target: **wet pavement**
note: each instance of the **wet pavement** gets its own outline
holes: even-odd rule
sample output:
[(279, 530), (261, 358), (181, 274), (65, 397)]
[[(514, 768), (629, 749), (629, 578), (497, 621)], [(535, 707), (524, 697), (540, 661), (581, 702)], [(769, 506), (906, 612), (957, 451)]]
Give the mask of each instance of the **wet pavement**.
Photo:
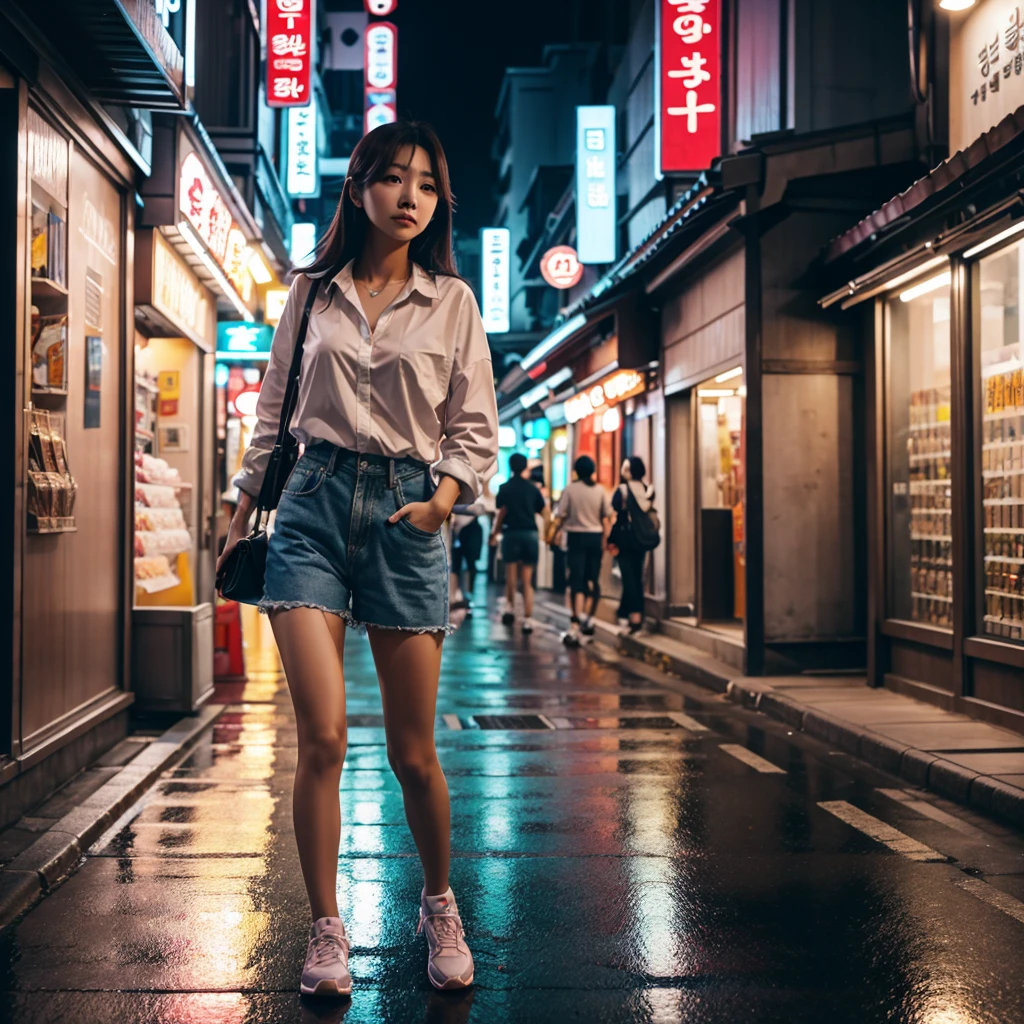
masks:
[(526, 639), (478, 613), (446, 644), (438, 711), (438, 747), (453, 799), (453, 881), (476, 960), (476, 986), (465, 994), (435, 993), (426, 980), (424, 941), (414, 934), (421, 877), (397, 785), (387, 765), (376, 682), (365, 639), (350, 636), (346, 657), (351, 742), (341, 785), (340, 907), (352, 940), (353, 998), (340, 1002), (300, 998), (296, 987), (305, 950), (308, 913), (291, 828), (291, 780), (296, 758), (295, 728), (286, 687), (278, 676), (254, 674), (248, 686), (221, 690), (231, 705), (211, 735), (96, 844), (74, 875), (0, 937), (0, 1019), (21, 1022), (403, 1022), (711, 1022), (1015, 1024), (1024, 1018), (1024, 840), (1014, 831), (933, 798), (785, 726), (607, 652), (567, 651), (550, 629)]

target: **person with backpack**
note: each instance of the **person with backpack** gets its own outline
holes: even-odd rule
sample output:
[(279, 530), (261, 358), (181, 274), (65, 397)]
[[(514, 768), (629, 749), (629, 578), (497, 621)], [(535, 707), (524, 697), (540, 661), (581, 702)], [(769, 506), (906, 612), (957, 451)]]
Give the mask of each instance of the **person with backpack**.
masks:
[(622, 581), (622, 596), (617, 614), (619, 619), (628, 619), (630, 635), (641, 631), (644, 608), (643, 574), (647, 553), (660, 543), (659, 526), (654, 508), (654, 488), (644, 482), (646, 468), (641, 458), (633, 456), (624, 460), (620, 472), (620, 486), (612, 496), (612, 508), (618, 514), (609, 539), (609, 550), (618, 560)]

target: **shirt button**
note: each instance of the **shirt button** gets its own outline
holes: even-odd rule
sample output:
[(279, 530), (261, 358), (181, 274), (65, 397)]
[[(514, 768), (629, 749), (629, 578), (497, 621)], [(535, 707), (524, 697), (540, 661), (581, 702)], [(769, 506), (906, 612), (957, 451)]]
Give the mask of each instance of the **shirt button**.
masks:
[(368, 464), (365, 460), (360, 463), (360, 468), (364, 470), (368, 468)]

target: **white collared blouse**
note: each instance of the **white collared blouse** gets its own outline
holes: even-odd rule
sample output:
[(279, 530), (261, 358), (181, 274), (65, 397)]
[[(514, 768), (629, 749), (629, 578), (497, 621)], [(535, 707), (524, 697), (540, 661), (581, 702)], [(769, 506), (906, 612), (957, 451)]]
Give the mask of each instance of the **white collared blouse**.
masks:
[[(434, 465), (434, 474), (452, 476), (460, 485), (460, 503), (476, 500), (496, 463), (498, 422), (493, 372), (487, 339), (472, 290), (461, 279), (428, 273), (414, 263), (412, 276), (380, 317), (372, 333), (355, 288), (351, 262), (331, 279), (323, 279), (311, 314), (303, 352), (297, 405), (289, 430), (304, 445), (322, 439), (350, 450), (396, 458), (411, 457)], [(310, 280), (301, 274), (292, 285), (275, 335), (256, 411), (258, 422), (234, 484), (257, 498), (277, 434), (291, 359)]]

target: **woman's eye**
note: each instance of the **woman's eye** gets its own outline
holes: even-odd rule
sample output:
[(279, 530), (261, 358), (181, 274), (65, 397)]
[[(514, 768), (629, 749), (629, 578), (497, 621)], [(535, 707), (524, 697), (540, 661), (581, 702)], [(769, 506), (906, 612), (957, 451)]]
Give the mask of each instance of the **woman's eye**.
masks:
[(427, 191), (432, 193), (436, 191), (434, 187), (434, 186), (428, 184), (423, 186), (423, 188)]

